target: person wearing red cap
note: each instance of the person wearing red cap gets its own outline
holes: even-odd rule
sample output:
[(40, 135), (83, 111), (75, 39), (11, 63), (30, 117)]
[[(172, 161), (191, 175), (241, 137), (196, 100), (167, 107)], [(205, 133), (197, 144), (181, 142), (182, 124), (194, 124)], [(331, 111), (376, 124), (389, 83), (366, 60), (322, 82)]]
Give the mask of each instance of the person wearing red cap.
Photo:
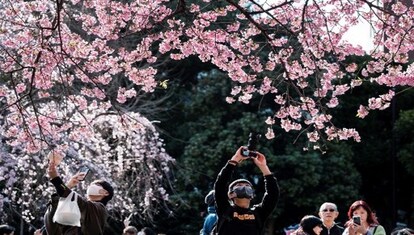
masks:
[[(257, 235), (261, 234), (266, 220), (272, 212), (276, 206), (279, 198), (279, 187), (276, 179), (268, 167), (265, 156), (262, 153), (255, 151), (253, 155), (247, 156), (241, 153), (246, 147), (241, 146), (234, 155), (222, 169), (218, 175), (214, 187), (215, 193), (216, 207), (218, 219), (214, 233), (220, 235)], [(265, 187), (266, 191), (260, 203), (251, 206), (251, 201), (255, 196), (252, 183), (245, 179), (239, 179), (234, 181), (228, 185), (233, 172), (239, 164), (247, 160), (252, 160), (262, 173), (264, 177)]]

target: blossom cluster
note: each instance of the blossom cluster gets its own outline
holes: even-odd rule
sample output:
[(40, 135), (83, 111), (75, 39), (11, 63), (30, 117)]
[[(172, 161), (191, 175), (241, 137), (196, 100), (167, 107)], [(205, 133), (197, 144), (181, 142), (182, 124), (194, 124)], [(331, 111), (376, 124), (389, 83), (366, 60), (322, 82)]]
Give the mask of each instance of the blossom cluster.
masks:
[[(2, 44), (0, 51), (0, 68), (7, 76), (8, 82), (0, 88), (0, 100), (6, 104), (11, 115), (19, 116), (26, 105), (35, 105), (32, 100), (46, 99), (56, 92), (70, 90), (61, 94), (67, 96), (74, 94), (86, 98), (101, 100), (111, 99), (122, 105), (135, 98), (138, 93), (135, 88), (150, 93), (157, 87), (158, 66), (163, 62), (158, 60), (167, 56), (176, 61), (196, 55), (201, 61), (212, 63), (227, 74), (236, 84), (227, 101), (249, 103), (253, 96), (271, 94), (275, 97), (275, 113), (273, 117), (286, 131), (301, 130), (312, 133), (318, 129), (329, 135), (328, 129), (334, 128), (336, 134), (340, 131), (325, 113), (339, 105), (341, 96), (346, 95), (351, 88), (355, 89), (362, 82), (375, 82), (392, 86), (412, 86), (410, 69), (395, 66), (409, 63), (408, 57), (413, 48), (413, 7), (398, 1), (369, 3), (338, 0), (334, 1), (305, 3), (280, 0), (262, 3), (245, 1), (216, 3), (208, 0), (196, 3), (181, 1), (177, 7), (172, 7), (166, 0), (128, 2), (103, 0), (79, 1), (31, 1), (17, 0), (3, 3), (0, 9), (1, 22), (0, 37)], [(359, 46), (351, 44), (344, 39), (344, 34), (362, 19), (372, 26), (374, 50), (366, 52)], [(373, 59), (362, 65), (346, 62), (349, 56), (361, 56), (368, 53)], [(30, 148), (34, 152), (39, 150), (35, 142)], [(363, 118), (364, 112), (359, 109), (358, 116)], [(116, 81), (126, 78), (127, 84)], [(10, 135), (19, 130), (9, 129)], [(24, 121), (18, 117), (12, 117), (19, 121)]]

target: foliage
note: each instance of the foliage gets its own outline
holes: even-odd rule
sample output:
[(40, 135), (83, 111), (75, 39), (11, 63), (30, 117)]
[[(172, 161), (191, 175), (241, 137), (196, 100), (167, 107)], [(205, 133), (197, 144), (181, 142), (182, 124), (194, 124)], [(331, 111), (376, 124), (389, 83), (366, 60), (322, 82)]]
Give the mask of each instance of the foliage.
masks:
[(360, 195), (359, 189), (361, 185), (360, 175), (356, 170), (352, 162), (352, 152), (350, 148), (344, 144), (330, 145), (330, 151), (323, 155), (316, 152), (311, 153), (301, 152), (294, 149), (288, 149), (287, 154), (274, 157), (274, 163), (272, 167), (276, 171), (280, 186), (282, 196), (275, 213), (276, 223), (287, 225), (297, 223), (304, 214), (317, 214), (319, 207), (323, 202), (328, 201), (335, 202), (342, 211), (347, 209), (346, 206), (350, 204), (355, 199), (356, 195)]
[[(229, 105), (224, 102), (226, 95), (226, 90), (231, 89), (231, 84), (220, 78), (223, 74), (214, 70), (207, 72), (202, 72), (189, 87), (181, 86), (176, 91), (171, 102), (177, 102), (167, 117), (178, 125), (160, 124), (165, 129), (163, 133), (168, 133), (173, 136), (163, 135), (166, 142), (167, 152), (181, 153), (175, 154), (177, 162), (175, 172), (176, 179), (175, 184), (177, 192), (172, 198), (177, 204), (174, 210), (175, 214), (175, 222), (170, 220), (166, 221), (158, 220), (158, 229), (174, 227), (177, 234), (193, 234), (201, 227), (202, 215), (194, 219), (194, 215), (204, 214), (206, 208), (203, 202), (204, 196), (212, 189), (215, 178), (220, 169), (234, 153), (238, 146), (247, 144), (247, 139), (249, 132), (256, 131), (263, 133), (266, 127), (260, 120), (264, 120), (271, 106), (266, 98), (255, 99), (248, 105)], [(358, 190), (361, 184), (360, 176), (352, 162), (353, 154), (349, 146), (344, 144), (330, 146), (328, 152), (323, 155), (319, 152), (308, 153), (297, 150), (292, 144), (296, 140), (296, 135), (278, 134), (272, 141), (262, 137), (259, 142), (259, 150), (267, 156), (269, 167), (275, 172), (281, 187), (281, 197), (277, 208), (270, 223), (274, 223), (274, 229), (280, 232), (284, 226), (297, 222), (305, 212), (315, 211), (317, 206), (325, 200), (332, 200), (341, 205), (348, 205), (355, 196), (359, 194)], [(254, 182), (259, 199), (263, 193), (263, 186), (259, 172), (254, 164), (247, 162), (239, 167), (233, 178), (244, 177)], [(183, 224), (179, 221), (192, 221)], [(173, 98), (178, 96), (181, 102)], [(347, 177), (343, 179), (345, 173)]]
[(402, 111), (398, 120), (395, 125), (395, 129), (396, 133), (395, 134), (398, 138), (397, 140), (400, 145), (398, 152), (398, 156), (401, 163), (410, 174), (410, 175), (414, 175), (414, 163), (412, 155), (414, 148), (414, 143), (412, 139), (414, 135), (414, 110), (408, 110), (406, 111)]
[[(405, 203), (402, 205), (410, 205), (405, 207), (401, 207), (400, 211), (402, 212), (402, 215), (399, 215), (399, 220), (411, 227), (413, 223), (414, 219), (414, 214), (406, 212), (413, 208), (414, 188), (405, 183), (410, 181), (414, 173), (414, 163), (412, 155), (413, 145), (412, 137), (414, 136), (412, 132), (414, 126), (413, 120), (414, 110), (410, 109), (411, 110), (401, 111), (397, 120), (394, 127), (396, 142), (398, 145), (394, 158), (396, 158), (396, 162), (394, 164), (398, 166), (399, 171), (394, 172), (395, 176), (397, 179), (396, 184), (400, 186), (397, 192), (399, 196), (399, 201)], [(407, 172), (407, 175), (402, 173)]]

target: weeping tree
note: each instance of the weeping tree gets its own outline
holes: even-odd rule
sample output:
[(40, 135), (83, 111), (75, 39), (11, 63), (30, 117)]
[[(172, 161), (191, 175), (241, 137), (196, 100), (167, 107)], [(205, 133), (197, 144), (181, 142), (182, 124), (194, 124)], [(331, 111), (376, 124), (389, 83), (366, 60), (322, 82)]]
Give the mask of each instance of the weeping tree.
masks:
[[(151, 222), (154, 217), (162, 210), (170, 210), (168, 205), (169, 195), (172, 191), (171, 178), (172, 174), (171, 169), (174, 159), (165, 152), (163, 142), (154, 126), (149, 120), (137, 113), (130, 112), (123, 115), (109, 111), (105, 106), (90, 106), (80, 111), (67, 106), (64, 113), (57, 111), (62, 104), (52, 102), (41, 105), (37, 111), (40, 122), (46, 123), (55, 122), (54, 126), (65, 130), (58, 133), (50, 126), (37, 131), (56, 135), (56, 143), (35, 154), (30, 154), (20, 145), (13, 144), (13, 135), (18, 135), (9, 131), (1, 138), (2, 142), (0, 165), (2, 176), (0, 183), (2, 202), (8, 202), (0, 208), (4, 212), (17, 211), (27, 223), (33, 223), (42, 217), (51, 194), (55, 190), (48, 181), (46, 174), (49, 150), (64, 155), (63, 161), (59, 166), (59, 171), (64, 180), (68, 180), (74, 174), (84, 165), (89, 166), (92, 174), (74, 190), (84, 195), (87, 186), (91, 181), (101, 177), (111, 183), (115, 189), (115, 194), (109, 206), (113, 214), (114, 219), (122, 220), (132, 214), (132, 218), (137, 223)], [(11, 218), (6, 218), (14, 213), (1, 213), (4, 220), (12, 222)], [(51, 115), (50, 110), (57, 110)], [(28, 108), (26, 112), (35, 111)], [(53, 119), (47, 116), (52, 115)]]

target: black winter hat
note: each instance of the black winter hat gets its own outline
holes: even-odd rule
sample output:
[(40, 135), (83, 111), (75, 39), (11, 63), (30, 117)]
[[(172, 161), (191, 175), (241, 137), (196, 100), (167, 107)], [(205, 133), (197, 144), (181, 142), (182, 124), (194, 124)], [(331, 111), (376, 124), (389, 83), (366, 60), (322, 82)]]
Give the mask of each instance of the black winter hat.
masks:
[(101, 179), (99, 179), (94, 181), (90, 184), (95, 184), (100, 186), (108, 192), (108, 195), (103, 198), (100, 202), (104, 204), (105, 205), (111, 200), (114, 194), (114, 189), (109, 182), (106, 181)]
[(250, 185), (252, 187), (253, 187), (252, 183), (249, 181), (245, 179), (239, 179), (235, 180), (231, 183), (230, 184), (228, 188), (229, 188), (229, 192), (231, 192), (232, 191), (234, 186), (238, 183), (246, 183)]
[(301, 226), (303, 231), (306, 233), (310, 235), (316, 235), (314, 231), (313, 230), (314, 227), (323, 225), (323, 223), (321, 219), (315, 216), (311, 215), (308, 215), (303, 217), (300, 223), (300, 227)]

